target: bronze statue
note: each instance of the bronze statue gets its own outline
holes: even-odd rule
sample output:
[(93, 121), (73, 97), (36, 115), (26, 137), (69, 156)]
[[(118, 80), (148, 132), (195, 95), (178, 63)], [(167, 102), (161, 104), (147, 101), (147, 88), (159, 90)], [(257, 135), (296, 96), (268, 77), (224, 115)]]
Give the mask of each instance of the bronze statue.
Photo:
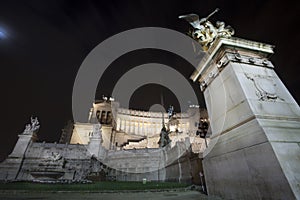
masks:
[(206, 17), (199, 20), (199, 16), (196, 14), (191, 14), (183, 15), (179, 16), (180, 19), (184, 19), (190, 23), (192, 25), (193, 29), (190, 34), (191, 37), (200, 43), (205, 51), (211, 46), (217, 37), (230, 37), (234, 34), (234, 30), (229, 26), (225, 27), (225, 23), (224, 22), (220, 22), (218, 21), (215, 27), (208, 19), (217, 12), (220, 10), (217, 8), (211, 13)]

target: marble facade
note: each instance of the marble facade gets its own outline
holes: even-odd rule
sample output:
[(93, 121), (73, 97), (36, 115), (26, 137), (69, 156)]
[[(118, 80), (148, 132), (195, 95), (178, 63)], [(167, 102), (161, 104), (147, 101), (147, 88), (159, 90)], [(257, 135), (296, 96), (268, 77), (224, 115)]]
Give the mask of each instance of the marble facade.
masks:
[(209, 194), (231, 199), (300, 199), (300, 194), (299, 182), (300, 178), (300, 149), (299, 145), (300, 139), (300, 109), (298, 105), (274, 71), (274, 66), (268, 58), (273, 52), (273, 46), (261, 43), (235, 38), (217, 38), (208, 51), (207, 58), (200, 63), (198, 70), (190, 77), (195, 81), (199, 81), (204, 94), (212, 129), (209, 146), (204, 152), (204, 170)]
[[(138, 149), (147, 148), (158, 148), (159, 135), (162, 127), (162, 113), (158, 112), (150, 112), (135, 110), (120, 108), (118, 103), (113, 101), (103, 100), (94, 103), (90, 111), (89, 119), (87, 123), (80, 123), (78, 122), (74, 124), (74, 128), (70, 142), (72, 144), (88, 144), (92, 131), (93, 123), (100, 122), (102, 125), (103, 146), (108, 150), (132, 149), (134, 148)], [(207, 119), (207, 111), (198, 107), (192, 107), (185, 113), (177, 113), (176, 118), (178, 121), (176, 125), (177, 132), (173, 131), (170, 135), (173, 147), (178, 141), (183, 141), (188, 137), (191, 141), (196, 152), (196, 149), (204, 151), (204, 139), (194, 136), (198, 128), (195, 124), (199, 122), (200, 117)], [(167, 112), (163, 114), (165, 124), (168, 125), (169, 120)]]

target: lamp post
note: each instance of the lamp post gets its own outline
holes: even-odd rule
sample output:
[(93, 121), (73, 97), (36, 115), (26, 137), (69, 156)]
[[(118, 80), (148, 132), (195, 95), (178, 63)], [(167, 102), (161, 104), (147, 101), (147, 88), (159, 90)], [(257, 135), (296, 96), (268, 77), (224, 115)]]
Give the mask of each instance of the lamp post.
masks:
[(198, 124), (198, 130), (196, 131), (196, 135), (198, 135), (201, 137), (199, 138), (204, 138), (205, 142), (206, 148), (208, 147), (206, 137), (208, 130), (209, 124), (207, 120), (207, 119), (200, 118), (200, 120)]

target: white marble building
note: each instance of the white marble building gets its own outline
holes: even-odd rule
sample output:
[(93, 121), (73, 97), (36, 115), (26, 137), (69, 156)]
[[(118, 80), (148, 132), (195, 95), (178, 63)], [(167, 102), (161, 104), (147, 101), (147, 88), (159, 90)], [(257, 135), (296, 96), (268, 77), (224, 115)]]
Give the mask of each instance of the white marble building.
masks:
[[(196, 106), (192, 107), (185, 113), (179, 113), (169, 118), (167, 113), (149, 112), (125, 109), (119, 108), (118, 103), (110, 100), (103, 100), (93, 104), (88, 117), (88, 123), (75, 122), (73, 126), (70, 122), (63, 130), (59, 143), (44, 143), (37, 142), (37, 133), (39, 126), (37, 119), (33, 119), (32, 124), (26, 125), (25, 131), (21, 133), (13, 151), (0, 165), (0, 180), (5, 181), (70, 181), (91, 179), (96, 180), (107, 180), (140, 181), (144, 178), (155, 181), (163, 181), (167, 180), (191, 182), (199, 179), (198, 173), (201, 168), (200, 157), (205, 148), (205, 144), (203, 139), (195, 135), (200, 117), (207, 119), (207, 111)], [(169, 136), (172, 141), (166, 148), (159, 148), (158, 142), (160, 138), (160, 134), (163, 124), (170, 132)]]
[(171, 131), (170, 135), (173, 147), (177, 141), (183, 141), (189, 137), (194, 149), (198, 154), (200, 149), (204, 150), (204, 140), (199, 137), (196, 137), (197, 125), (199, 122), (200, 117), (207, 119), (207, 113), (205, 109), (201, 109), (197, 106), (191, 106), (189, 110), (185, 113), (179, 113), (172, 117), (172, 123), (169, 123), (168, 113), (150, 112), (135, 110), (120, 108), (118, 103), (110, 100), (102, 100), (94, 103), (92, 109), (91, 107), (88, 123), (75, 123), (73, 133), (70, 141), (64, 141), (73, 144), (88, 144), (90, 139), (93, 127), (93, 124), (99, 122), (102, 126), (102, 131), (103, 145), (107, 150), (111, 150), (149, 148), (158, 148), (159, 135), (162, 128), (162, 121), (164, 121), (165, 126)]

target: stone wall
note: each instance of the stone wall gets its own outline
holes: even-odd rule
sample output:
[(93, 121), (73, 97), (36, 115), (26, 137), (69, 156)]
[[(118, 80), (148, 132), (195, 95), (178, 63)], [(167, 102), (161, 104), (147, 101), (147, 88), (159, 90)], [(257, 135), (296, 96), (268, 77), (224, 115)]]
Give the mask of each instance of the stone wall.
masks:
[[(177, 142), (173, 148), (169, 149), (141, 149), (117, 151), (110, 151), (108, 154), (107, 160), (103, 161), (106, 165), (110, 167), (109, 175), (110, 179), (114, 180), (123, 181), (142, 181), (143, 178), (145, 178), (149, 181), (169, 181), (178, 182), (195, 183), (200, 184), (199, 173), (202, 169), (201, 165), (202, 165), (201, 159), (197, 156), (200, 154), (195, 154), (191, 153), (191, 149), (186, 146), (185, 142)], [(198, 166), (192, 166), (196, 164)]]
[[(100, 151), (104, 151), (103, 155), (96, 152), (93, 156), (88, 149), (94, 145), (90, 145), (49, 143), (40, 143), (29, 141), (28, 147), (24, 151), (23, 155), (20, 151), (20, 146), (16, 146), (14, 152), (4, 161), (0, 165), (0, 180), (14, 181), (17, 180), (24, 180), (28, 181), (39, 180), (47, 181), (52, 180), (83, 180), (90, 177), (94, 180), (104, 180), (106, 175), (107, 180), (132, 181), (142, 181), (143, 177), (150, 181), (166, 181), (185, 182), (190, 183), (195, 181), (198, 173), (198, 167), (192, 167), (194, 163), (201, 164), (200, 159), (195, 154), (191, 154), (190, 144), (188, 140), (184, 142), (177, 142), (175, 146), (162, 149), (157, 148), (153, 149), (136, 149), (116, 151), (107, 151), (100, 145)], [(101, 156), (97, 158), (94, 156)]]
[(28, 147), (23, 156), (17, 156), (17, 157), (12, 154), (4, 161), (0, 165), (0, 180), (50, 180), (55, 179), (76, 180), (80, 180), (84, 179), (90, 173), (94, 171), (99, 171), (100, 165), (95, 168), (95, 164), (93, 164), (93, 160), (90, 154), (84, 145), (57, 144), (55, 143), (41, 143), (31, 142)]

